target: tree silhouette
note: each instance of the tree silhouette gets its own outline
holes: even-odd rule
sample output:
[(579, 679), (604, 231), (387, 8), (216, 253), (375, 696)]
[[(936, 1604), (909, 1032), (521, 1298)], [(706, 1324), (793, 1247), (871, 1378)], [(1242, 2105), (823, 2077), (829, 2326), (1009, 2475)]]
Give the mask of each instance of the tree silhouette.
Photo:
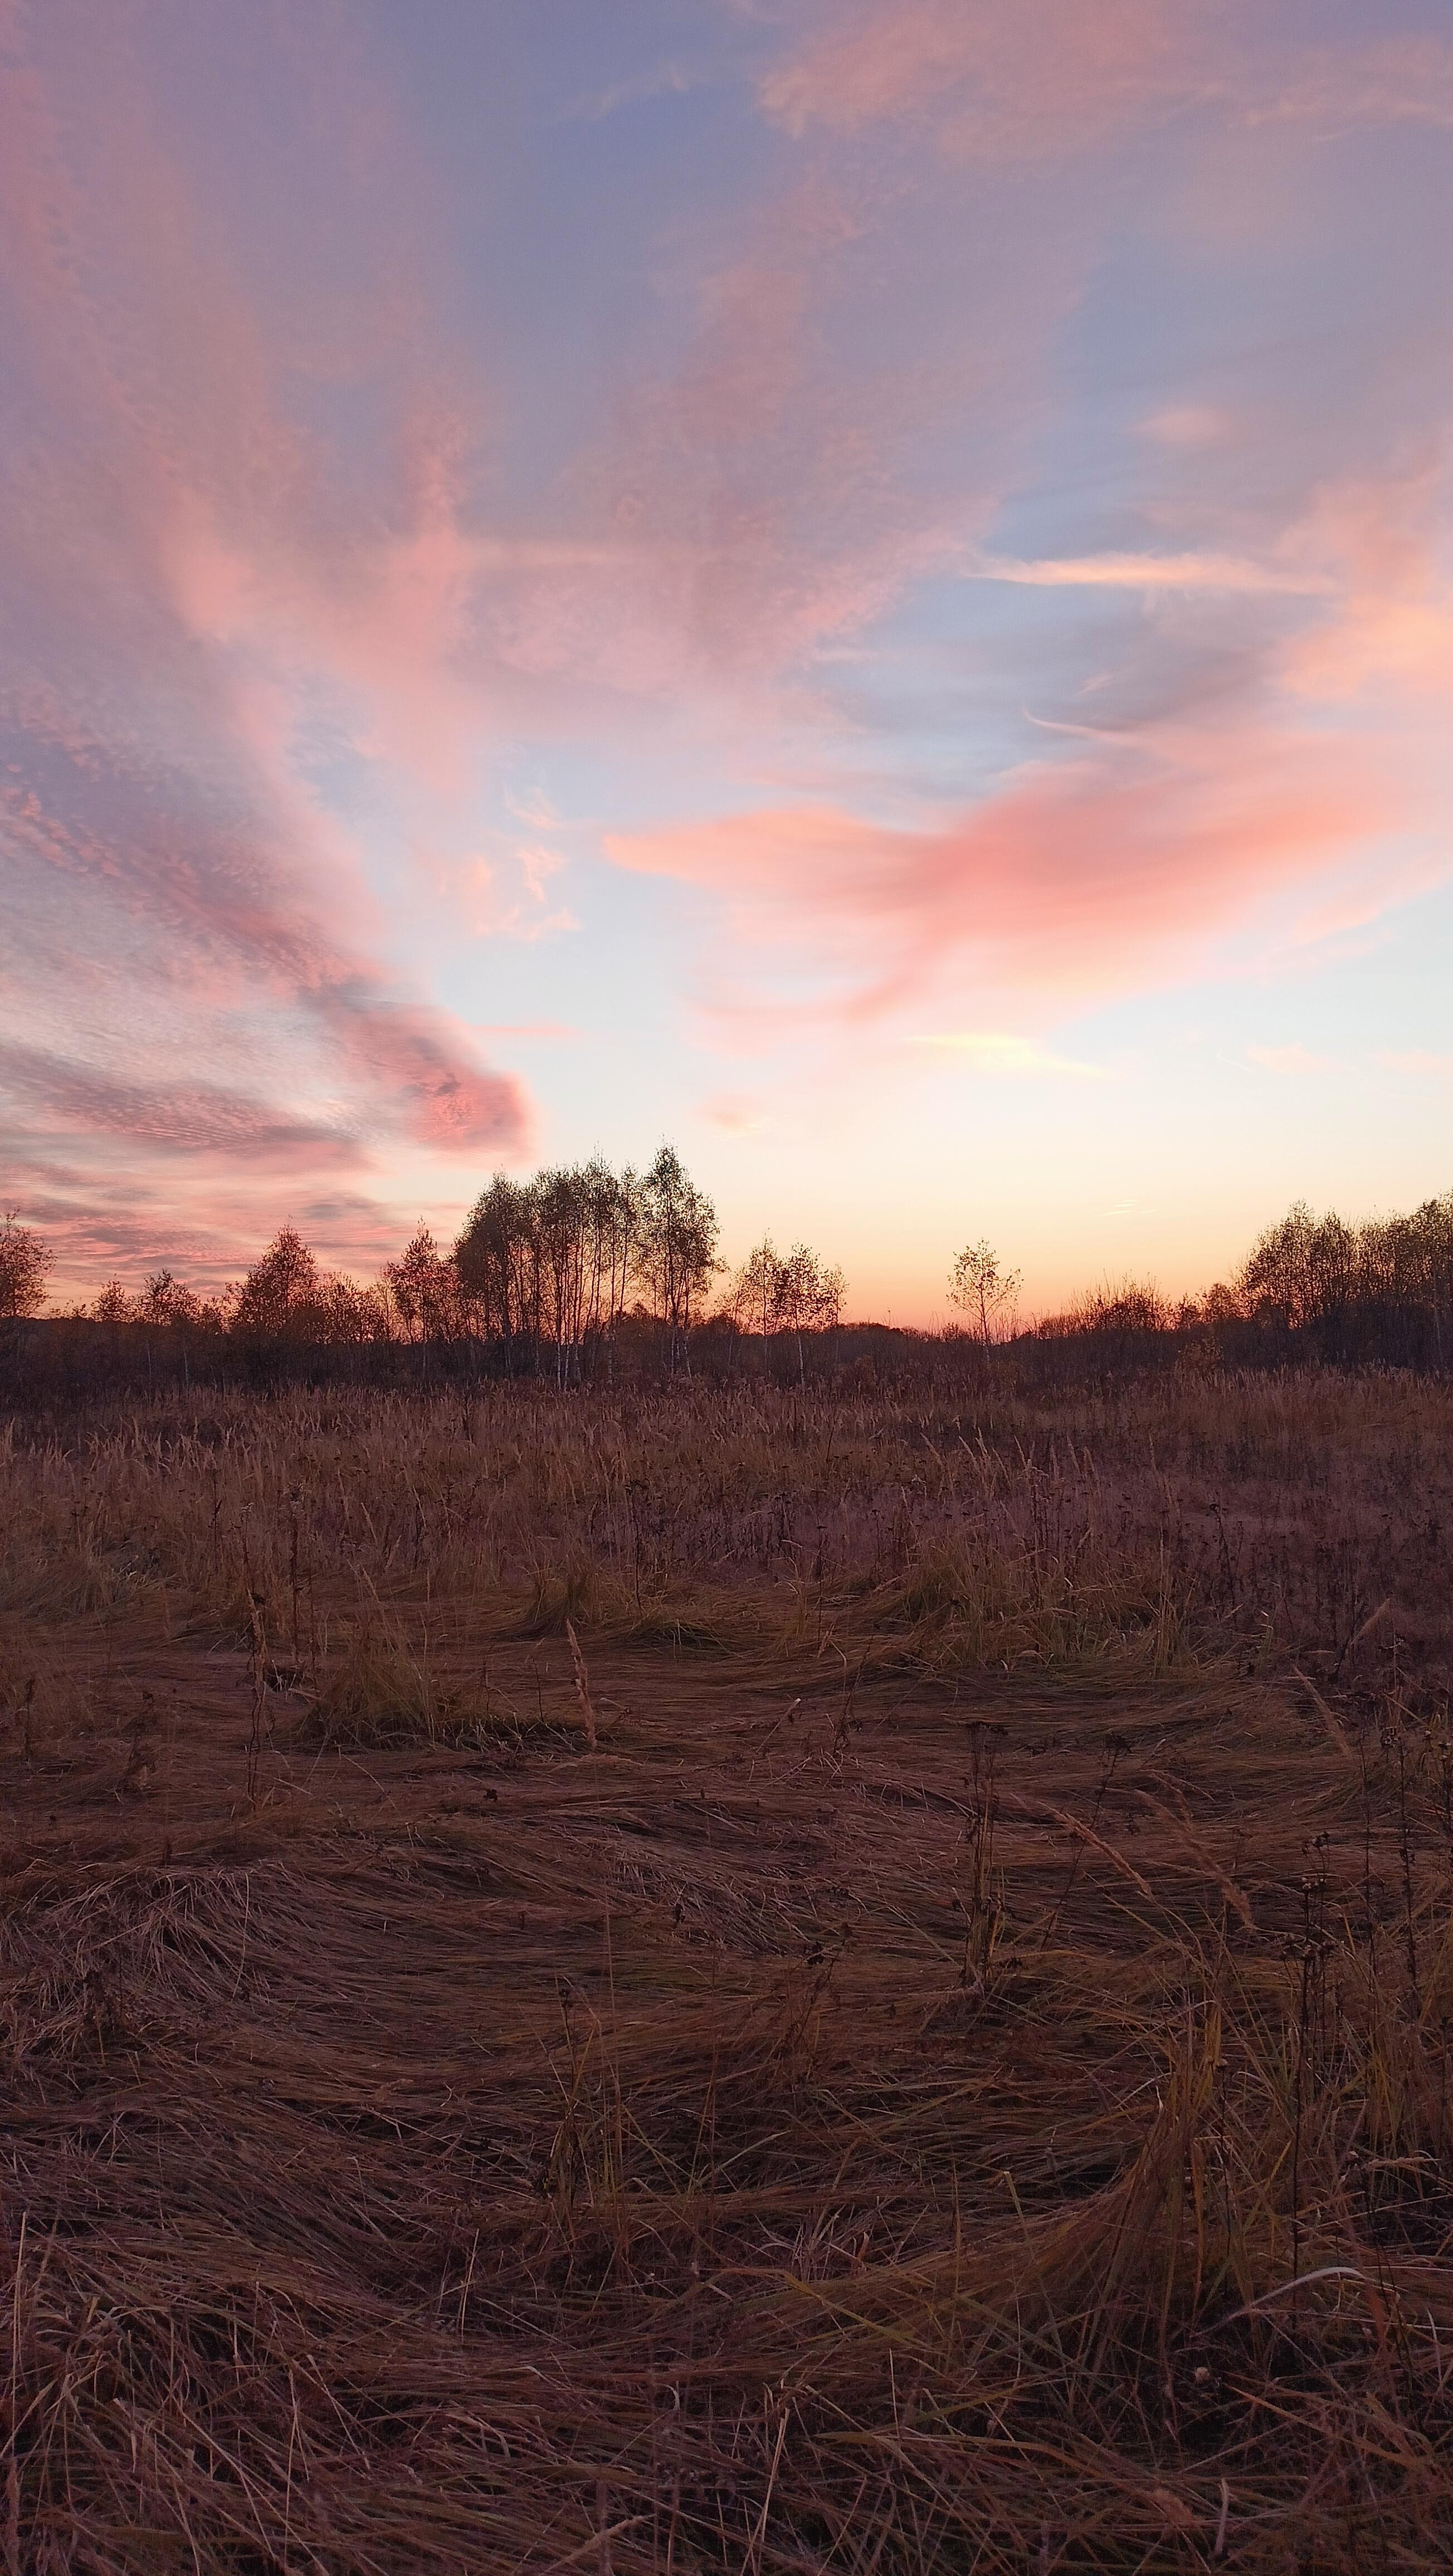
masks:
[(715, 1254), (720, 1225), (713, 1202), (692, 1183), (673, 1147), (663, 1145), (641, 1183), (634, 1270), (650, 1295), (653, 1315), (668, 1331), (672, 1367), (686, 1350), (687, 1339), (718, 1265)]
[(778, 1316), (782, 1328), (795, 1334), (801, 1382), (805, 1385), (804, 1330), (824, 1330), (838, 1321), (845, 1286), (842, 1269), (822, 1264), (808, 1246), (796, 1244), (781, 1267), (778, 1298)]
[(151, 1325), (174, 1326), (195, 1331), (217, 1332), (223, 1329), (225, 1318), (221, 1303), (215, 1298), (205, 1298), (165, 1268), (146, 1276), (139, 1306), (140, 1320)]
[(322, 1283), (315, 1255), (291, 1225), (284, 1226), (232, 1296), (231, 1329), (245, 1339), (315, 1339), (322, 1299)]
[(105, 1281), (94, 1299), (91, 1310), (92, 1317), (95, 1321), (113, 1324), (128, 1323), (137, 1319), (138, 1306), (119, 1277), (112, 1276)]
[(0, 1318), (18, 1318), (37, 1314), (44, 1301), (45, 1281), (54, 1264), (54, 1253), (37, 1233), (19, 1223), (16, 1211), (7, 1211), (0, 1223)]
[(408, 1338), (425, 1342), (452, 1339), (459, 1329), (460, 1282), (454, 1257), (441, 1255), (430, 1229), (421, 1222), (400, 1257), (384, 1266), (383, 1282)]
[(540, 1373), (551, 1360), (561, 1385), (582, 1373), (587, 1348), (611, 1335), (624, 1317), (632, 1288), (644, 1296), (654, 1320), (666, 1328), (674, 1367), (716, 1268), (717, 1216), (710, 1199), (693, 1184), (674, 1148), (663, 1146), (647, 1174), (615, 1173), (598, 1157), (581, 1166), (545, 1169), (523, 1184), (496, 1173), (466, 1220), (453, 1252), (462, 1318), (468, 1330), (525, 1348)]
[(950, 1278), (948, 1293), (953, 1304), (968, 1315), (975, 1337), (987, 1347), (997, 1324), (1005, 1319), (1016, 1303), (1021, 1283), (1020, 1271), (1002, 1269), (997, 1254), (984, 1239), (958, 1253)]
[(781, 1282), (785, 1265), (768, 1235), (747, 1257), (732, 1278), (721, 1309), (742, 1329), (760, 1334), (765, 1349), (771, 1332), (777, 1328)]
[(788, 1331), (796, 1336), (800, 1378), (805, 1382), (804, 1332), (834, 1326), (840, 1313), (845, 1283), (841, 1269), (823, 1264), (810, 1248), (798, 1242), (787, 1256), (779, 1255), (769, 1235), (755, 1248), (735, 1274), (723, 1308), (740, 1326), (761, 1334), (765, 1351), (771, 1332)]

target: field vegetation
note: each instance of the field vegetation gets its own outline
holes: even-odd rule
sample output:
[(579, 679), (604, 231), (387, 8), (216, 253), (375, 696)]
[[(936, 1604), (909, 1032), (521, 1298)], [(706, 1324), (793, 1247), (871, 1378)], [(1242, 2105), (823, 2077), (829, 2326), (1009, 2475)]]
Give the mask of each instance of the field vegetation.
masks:
[[(610, 1366), (505, 1373), (442, 1345), (393, 1386), (242, 1366), (141, 1376), (129, 1325), (24, 1325), (0, 1465), (0, 2030), (6, 2082), (0, 2547), (11, 2571), (615, 2570), (617, 2576), (1116, 2570), (1432, 2571), (1453, 2555), (1452, 1737), (1453, 1394), (1437, 1375), (1233, 1361), (1244, 1314), (1169, 1327), (1141, 1319), (1008, 1342), (694, 1329), (625, 1317)], [(109, 1335), (111, 1378), (39, 1366), (34, 1335)]]

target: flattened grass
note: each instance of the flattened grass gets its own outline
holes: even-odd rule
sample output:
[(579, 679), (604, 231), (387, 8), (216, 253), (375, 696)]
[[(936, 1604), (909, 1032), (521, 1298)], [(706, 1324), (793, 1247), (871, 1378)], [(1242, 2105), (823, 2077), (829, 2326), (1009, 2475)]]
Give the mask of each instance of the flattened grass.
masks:
[(0, 2328), (0, 2540), (14, 2569), (717, 2571), (1433, 2570), (1451, 2557), (1453, 1758), (1447, 1714), (1448, 1403), (1436, 1389), (1297, 1387), (1187, 1388), (1047, 1419), (952, 1426), (885, 1407), (674, 1397), (641, 1408), (514, 1397), (238, 1404), (202, 1441), (172, 1404), (7, 1456), (0, 1785), (7, 1817), (0, 1997), (7, 2100)]

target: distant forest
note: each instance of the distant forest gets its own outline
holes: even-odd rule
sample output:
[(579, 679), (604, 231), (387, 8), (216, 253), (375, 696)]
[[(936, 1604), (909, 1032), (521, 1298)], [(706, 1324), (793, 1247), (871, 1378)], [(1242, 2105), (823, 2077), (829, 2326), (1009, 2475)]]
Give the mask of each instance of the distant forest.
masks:
[[(554, 1376), (562, 1385), (593, 1374), (603, 1355), (644, 1346), (689, 1369), (692, 1352), (756, 1340), (769, 1352), (781, 1344), (804, 1375), (809, 1350), (886, 1328), (843, 1324), (844, 1275), (801, 1242), (781, 1253), (768, 1237), (733, 1271), (718, 1258), (718, 1212), (667, 1145), (644, 1173), (614, 1172), (602, 1161), (543, 1170), (522, 1183), (496, 1174), (447, 1249), (423, 1225), (372, 1283), (327, 1268), (288, 1224), (241, 1279), (218, 1292), (200, 1291), (161, 1268), (134, 1287), (112, 1277), (93, 1300), (46, 1313), (46, 1322), (110, 1327), (113, 1342), (163, 1333), (192, 1348), (223, 1343), (256, 1352), (475, 1347), (508, 1372)], [(945, 1291), (959, 1318), (938, 1335), (893, 1334), (893, 1341), (991, 1347), (1072, 1344), (1143, 1358), (1187, 1351), (1201, 1363), (1254, 1364), (1289, 1357), (1443, 1370), (1453, 1363), (1453, 1191), (1403, 1215), (1354, 1224), (1299, 1203), (1260, 1236), (1237, 1271), (1199, 1296), (1168, 1300), (1153, 1284), (1128, 1281), (1088, 1291), (1060, 1313), (1018, 1323), (1019, 1276), (982, 1240), (957, 1255)], [(42, 1317), (54, 1250), (13, 1212), (0, 1221), (0, 1321)]]

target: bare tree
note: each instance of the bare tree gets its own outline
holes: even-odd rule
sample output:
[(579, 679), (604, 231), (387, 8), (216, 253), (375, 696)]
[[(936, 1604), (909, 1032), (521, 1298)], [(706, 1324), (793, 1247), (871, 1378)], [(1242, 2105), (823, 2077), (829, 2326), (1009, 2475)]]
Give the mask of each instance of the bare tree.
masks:
[(525, 1348), (539, 1373), (552, 1361), (561, 1385), (582, 1374), (587, 1348), (608, 1338), (624, 1316), (631, 1290), (645, 1291), (656, 1319), (668, 1328), (674, 1365), (713, 1271), (717, 1221), (710, 1201), (694, 1186), (673, 1149), (664, 1146), (648, 1174), (615, 1173), (601, 1160), (542, 1171), (523, 1184), (497, 1173), (471, 1211), (453, 1251), (462, 1314), (480, 1334)]
[(840, 1312), (845, 1283), (841, 1269), (823, 1264), (807, 1246), (796, 1244), (782, 1267), (778, 1305), (781, 1326), (795, 1335), (801, 1383), (805, 1386), (804, 1330), (822, 1331), (836, 1324)]
[(691, 1323), (696, 1319), (718, 1264), (715, 1254), (720, 1225), (712, 1201), (691, 1182), (674, 1148), (663, 1145), (641, 1183), (634, 1270), (651, 1297), (653, 1315), (667, 1328), (672, 1367), (679, 1354), (686, 1355)]
[(221, 1304), (214, 1298), (205, 1298), (165, 1268), (147, 1275), (138, 1304), (139, 1320), (152, 1325), (207, 1332), (221, 1331), (225, 1320)]
[(118, 1324), (136, 1321), (139, 1317), (140, 1307), (119, 1277), (112, 1276), (105, 1281), (92, 1304), (91, 1313), (93, 1319), (99, 1322)]
[[(165, 1268), (147, 1274), (140, 1293), (132, 1293), (118, 1275), (107, 1278), (89, 1305), (75, 1311), (101, 1323), (145, 1325), (150, 1328), (213, 1334), (232, 1329), (257, 1336), (283, 1331), (286, 1312), (292, 1310), (288, 1329), (294, 1338), (327, 1339), (325, 1306), (335, 1284), (313, 1270), (318, 1296), (311, 1305), (296, 1295), (298, 1265), (284, 1256), (282, 1270), (295, 1278), (291, 1300), (280, 1292), (276, 1243), (250, 1275), (244, 1288), (232, 1288), (222, 1297), (204, 1296)], [(357, 1291), (360, 1296), (376, 1297), (377, 1291)], [(306, 1336), (300, 1323), (306, 1304)], [(264, 1308), (273, 1315), (272, 1324), (264, 1321)], [(304, 1262), (313, 1260), (303, 1246)]]
[(19, 1223), (17, 1211), (7, 1211), (0, 1223), (0, 1318), (15, 1318), (35, 1315), (43, 1305), (46, 1279), (54, 1265), (55, 1254), (37, 1233)]
[(519, 1185), (504, 1175), (496, 1174), (474, 1207), (456, 1243), (454, 1257), (462, 1289), (476, 1329), (485, 1337), (501, 1339), (510, 1344), (532, 1337), (538, 1342), (541, 1314), (537, 1185)]
[(1020, 1271), (1002, 1269), (997, 1254), (984, 1239), (958, 1253), (947, 1289), (952, 1303), (968, 1315), (974, 1336), (986, 1347), (994, 1337), (996, 1329), (1011, 1316), (1023, 1280)]
[(430, 1229), (421, 1222), (399, 1258), (385, 1265), (382, 1284), (409, 1339), (427, 1342), (452, 1339), (459, 1329), (460, 1284), (454, 1257), (441, 1254)]
[(1244, 1265), (1238, 1285), (1250, 1314), (1294, 1327), (1339, 1317), (1354, 1299), (1359, 1283), (1358, 1275), (1375, 1230), (1364, 1228), (1362, 1239), (1334, 1212), (1317, 1219), (1305, 1201), (1298, 1201), (1279, 1223), (1263, 1232)]
[(748, 1256), (733, 1275), (720, 1309), (742, 1329), (760, 1334), (765, 1350), (770, 1335), (777, 1325), (781, 1281), (785, 1266), (768, 1235)]
[(842, 1270), (822, 1263), (810, 1248), (798, 1242), (785, 1257), (777, 1253), (769, 1235), (756, 1247), (736, 1273), (722, 1307), (739, 1325), (761, 1333), (764, 1350), (773, 1331), (790, 1331), (796, 1338), (800, 1378), (805, 1382), (804, 1333), (837, 1324), (845, 1286)]
[(582, 1166), (545, 1170), (523, 1185), (497, 1174), (472, 1210), (455, 1247), (454, 1258), (465, 1314), (481, 1334), (527, 1345), (539, 1370), (552, 1350), (560, 1383), (579, 1373), (586, 1344), (610, 1333), (624, 1312), (629, 1285), (639, 1266), (643, 1187), (629, 1170), (617, 1177), (598, 1157)]
[(321, 1276), (317, 1297), (297, 1318), (298, 1337), (325, 1343), (359, 1344), (390, 1343), (396, 1339), (395, 1319), (389, 1291), (382, 1283), (359, 1283), (345, 1273), (331, 1273)]
[(285, 1225), (230, 1297), (230, 1323), (233, 1333), (247, 1339), (311, 1341), (322, 1337), (320, 1330), (323, 1284), (316, 1257), (292, 1226)]
[(561, 1384), (580, 1374), (587, 1344), (612, 1331), (624, 1307), (640, 1213), (638, 1184), (629, 1170), (618, 1179), (598, 1157), (585, 1165), (540, 1177), (541, 1240), (549, 1291), (549, 1327), (556, 1349), (557, 1378)]

